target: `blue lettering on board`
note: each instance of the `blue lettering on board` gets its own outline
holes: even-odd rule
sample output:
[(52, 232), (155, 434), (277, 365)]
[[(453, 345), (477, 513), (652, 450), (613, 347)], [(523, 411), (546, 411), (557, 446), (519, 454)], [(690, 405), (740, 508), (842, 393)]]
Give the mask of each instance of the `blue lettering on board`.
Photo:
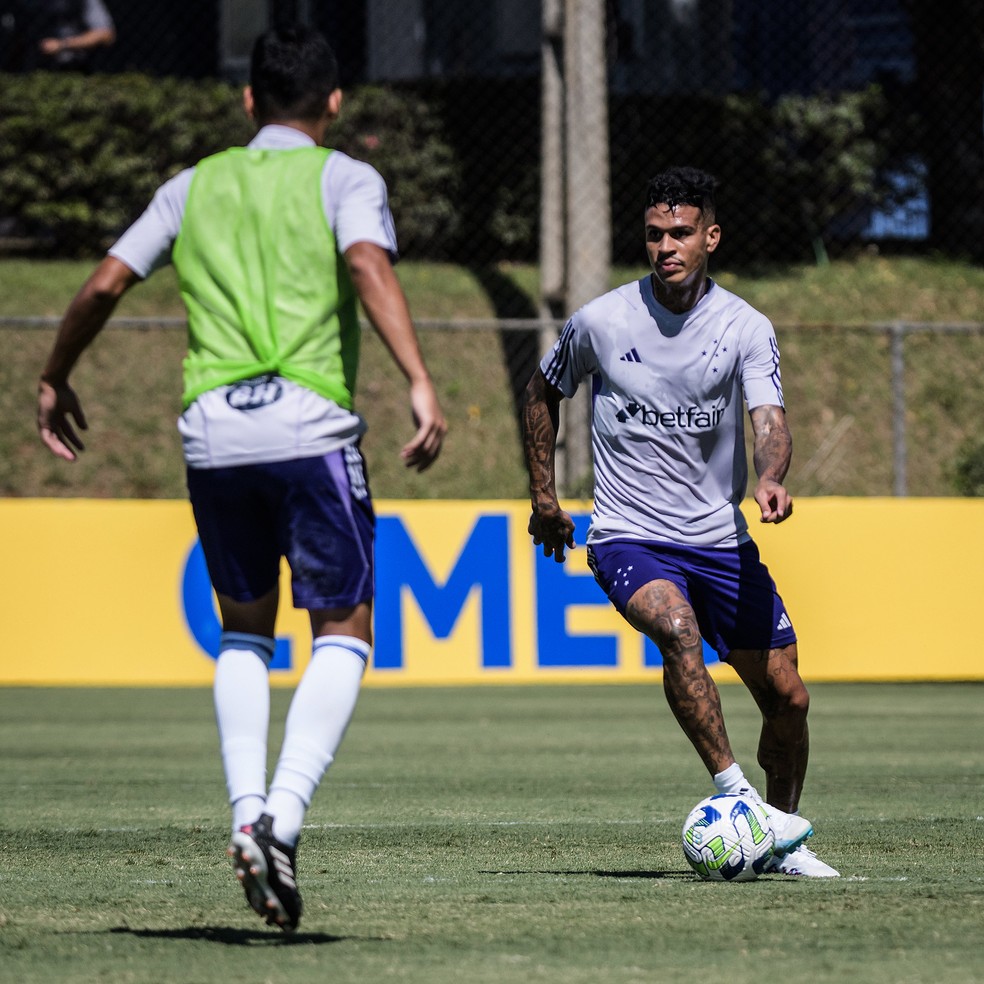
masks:
[[(610, 602), (591, 574), (569, 573), (566, 564), (558, 564), (552, 557), (545, 557), (541, 547), (534, 547), (537, 557), (535, 569), (536, 585), (537, 643), (538, 665), (553, 667), (616, 667), (618, 660), (618, 637), (611, 635), (569, 635), (566, 626), (566, 610), (572, 606), (608, 606)], [(589, 514), (571, 514), (575, 524), (575, 543), (584, 544), (590, 518)]]
[(435, 638), (449, 638), (471, 592), (477, 587), (481, 593), (481, 659), (483, 668), (512, 666), (508, 516), (494, 514), (479, 516), (443, 585), (436, 582), (401, 519), (394, 516), (378, 517), (376, 536), (376, 583), (374, 667), (378, 669), (398, 669), (404, 666), (404, 632), (402, 600), (404, 586), (411, 591)]
[[(182, 599), (184, 616), (189, 629), (198, 646), (212, 659), (218, 658), (222, 630), (221, 623), (213, 602), (213, 592), (202, 547), (197, 538), (186, 559), (182, 580)], [(275, 650), (270, 670), (290, 670), (292, 665), (291, 654), (291, 641), (287, 638), (278, 638), (275, 642)]]

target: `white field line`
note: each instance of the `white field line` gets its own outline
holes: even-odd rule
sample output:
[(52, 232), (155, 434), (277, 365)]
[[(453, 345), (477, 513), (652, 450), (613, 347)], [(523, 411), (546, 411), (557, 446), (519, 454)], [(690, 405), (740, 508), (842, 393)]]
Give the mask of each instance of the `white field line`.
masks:
[[(534, 826), (538, 827), (567, 826), (675, 826), (681, 821), (666, 818), (616, 819), (574, 817), (567, 819), (521, 819), (501, 820), (461, 819), (447, 817), (405, 821), (305, 824), (303, 830), (353, 830), (404, 829), (445, 826), (450, 824), (469, 827), (511, 827)], [(48, 828), (52, 833), (67, 834), (89, 833), (104, 834), (127, 833), (153, 833), (160, 827), (130, 826), (84, 827), (68, 827)], [(897, 822), (898, 818), (880, 817), (851, 817), (838, 818), (838, 822), (858, 824)], [(937, 823), (944, 820), (960, 820), (965, 818), (931, 815), (905, 818), (916, 823)], [(984, 816), (978, 815), (968, 819), (984, 823)]]

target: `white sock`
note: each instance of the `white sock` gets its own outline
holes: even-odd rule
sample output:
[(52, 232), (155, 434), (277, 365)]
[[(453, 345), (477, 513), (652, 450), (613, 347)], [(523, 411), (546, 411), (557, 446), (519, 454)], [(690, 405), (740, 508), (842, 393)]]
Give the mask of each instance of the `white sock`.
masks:
[(750, 785), (738, 763), (734, 762), (731, 766), (722, 772), (713, 775), (713, 783), (718, 794), (736, 795), (753, 789)]
[(274, 653), (274, 639), (262, 636), (230, 632), (222, 634), (219, 656), (216, 665), (213, 691), (221, 754), (233, 816), (232, 827), (234, 831), (255, 820), (263, 812), (266, 796), (266, 769), (270, 698), (268, 667)]
[(354, 711), (364, 671), (371, 648), (365, 641), (345, 636), (323, 636), (314, 640), (312, 659), (302, 678), (292, 699), (286, 722), (284, 742), (271, 785), (265, 812), (273, 816), (273, 836), (290, 846), (297, 842), (305, 813), (326, 770), (333, 760)]
[(770, 817), (777, 818), (786, 816), (786, 814), (766, 802), (761, 796), (755, 787), (751, 785), (743, 773), (738, 763), (733, 763), (729, 768), (713, 776), (714, 785), (718, 793), (727, 794), (749, 796), (761, 803), (767, 808)]

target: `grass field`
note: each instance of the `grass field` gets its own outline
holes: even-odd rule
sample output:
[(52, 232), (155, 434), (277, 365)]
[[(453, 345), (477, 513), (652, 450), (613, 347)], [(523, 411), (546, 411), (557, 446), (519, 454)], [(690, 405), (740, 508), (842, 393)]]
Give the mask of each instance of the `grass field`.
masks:
[[(617, 984), (693, 980), (968, 984), (984, 980), (984, 750), (984, 689), (979, 685), (813, 685), (812, 763), (803, 809), (818, 826), (813, 846), (844, 875), (827, 883), (771, 876), (743, 885), (701, 884), (686, 869), (678, 844), (681, 819), (710, 786), (655, 686), (366, 690), (345, 745), (309, 815), (299, 861), (307, 912), (299, 932), (290, 939), (266, 927), (247, 909), (224, 855), (226, 812), (209, 694), (201, 690), (0, 690), (3, 804), (0, 813), (0, 978), (19, 984), (66, 982), (221, 984), (228, 982), (354, 982)], [(744, 689), (727, 684), (722, 690), (732, 738), (751, 774), (758, 723)], [(274, 691), (274, 719), (282, 719), (288, 693)]]

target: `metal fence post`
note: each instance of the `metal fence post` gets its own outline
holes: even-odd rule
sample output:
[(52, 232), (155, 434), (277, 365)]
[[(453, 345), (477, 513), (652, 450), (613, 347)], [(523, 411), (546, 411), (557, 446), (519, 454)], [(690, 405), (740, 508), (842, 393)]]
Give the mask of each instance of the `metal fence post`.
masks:
[[(542, 322), (539, 331), (539, 357), (545, 355), (557, 339), (556, 321), (564, 319), (566, 296), (565, 261), (566, 244), (564, 195), (566, 185), (564, 159), (564, 21), (563, 0), (544, 0), (542, 12), (541, 63), (541, 161), (539, 254), (540, 282), (539, 313)], [(554, 459), (555, 477), (560, 485), (567, 470), (565, 445), (558, 439)]]
[[(611, 221), (607, 92), (605, 0), (566, 0), (564, 23), (565, 156), (566, 160), (565, 275), (567, 314), (609, 289), (611, 254)], [(562, 478), (566, 494), (589, 495), (591, 476), (590, 407), (589, 387), (583, 386), (575, 399), (565, 405), (565, 473)]]
[(893, 427), (893, 494), (899, 497), (907, 496), (907, 457), (906, 424), (905, 371), (904, 353), (906, 329), (904, 324), (896, 323), (890, 327), (891, 355), (891, 372)]

